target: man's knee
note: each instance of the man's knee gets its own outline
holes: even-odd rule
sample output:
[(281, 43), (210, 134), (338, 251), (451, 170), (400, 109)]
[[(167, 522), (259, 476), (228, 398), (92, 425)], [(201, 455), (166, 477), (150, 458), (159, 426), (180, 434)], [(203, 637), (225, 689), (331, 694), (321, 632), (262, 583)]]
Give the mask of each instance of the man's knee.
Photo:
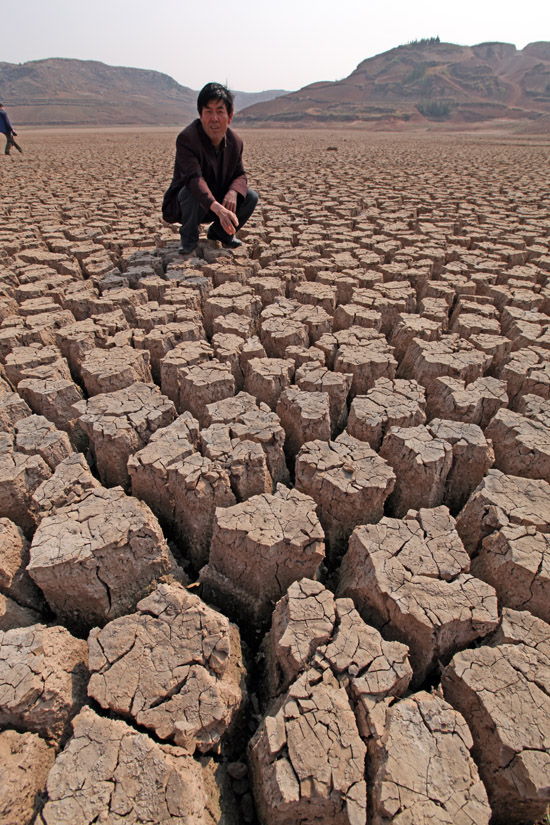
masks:
[(258, 193), (254, 190), (249, 188), (247, 191), (247, 195), (245, 199), (245, 203), (249, 202), (252, 212), (257, 205), (259, 198)]
[(252, 189), (248, 189), (245, 197), (238, 195), (237, 211), (237, 216), (242, 225), (252, 214), (258, 202), (259, 198), (258, 193)]

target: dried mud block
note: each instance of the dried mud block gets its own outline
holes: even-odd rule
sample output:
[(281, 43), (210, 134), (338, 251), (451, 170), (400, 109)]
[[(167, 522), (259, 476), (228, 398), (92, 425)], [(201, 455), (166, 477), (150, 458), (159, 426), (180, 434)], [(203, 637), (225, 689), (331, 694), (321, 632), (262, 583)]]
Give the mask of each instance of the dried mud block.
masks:
[(488, 793), (495, 825), (517, 825), (543, 818), (550, 800), (548, 777), (550, 772), (550, 658), (547, 650), (528, 642), (482, 647), (457, 653), (441, 675), (445, 697), (466, 719), (474, 741), (473, 754)]
[(490, 364), (491, 360), (489, 356), (476, 349), (469, 343), (455, 334), (445, 336), (442, 340), (426, 341), (416, 338), (411, 341), (397, 371), (397, 376), (401, 378), (415, 379), (427, 389), (429, 403), (434, 379), (443, 376), (448, 376), (463, 380), (467, 385), (483, 376)]
[(500, 335), (501, 331), (500, 322), (495, 318), (487, 317), (480, 313), (465, 312), (461, 312), (452, 319), (450, 330), (468, 341), (472, 336), (481, 334), (492, 335)]
[(56, 334), (56, 344), (62, 354), (67, 360), (72, 375), (78, 378), (80, 377), (80, 367), (84, 358), (92, 349), (106, 343), (106, 338), (102, 333), (101, 327), (90, 318), (88, 318), (62, 328)]
[(200, 340), (193, 342), (186, 342), (178, 345), (168, 352), (160, 363), (161, 385), (162, 391), (181, 411), (180, 396), (180, 387), (182, 378), (190, 368), (198, 364), (210, 361), (214, 358), (214, 350), (207, 341)]
[(328, 669), (322, 674), (310, 669), (301, 676), (264, 719), (249, 745), (249, 761), (252, 772), (255, 797), (262, 821), (269, 825), (284, 825), (289, 822), (298, 822), (309, 825), (319, 822), (329, 822), (335, 825), (366, 825), (366, 783), (364, 778), (366, 749), (359, 735), (354, 713), (345, 690)]
[(232, 489), (238, 501), (243, 501), (255, 495), (273, 492), (274, 483), (267, 466), (266, 456), (260, 444), (247, 440), (237, 440), (233, 441), (229, 469)]
[(550, 428), (550, 399), (544, 399), (537, 395), (527, 394), (521, 398), (517, 406), (517, 411), (521, 414), (532, 420), (544, 425), (546, 427)]
[(46, 515), (64, 506), (81, 500), (90, 490), (101, 487), (100, 483), (92, 474), (84, 456), (80, 453), (73, 453), (57, 465), (52, 475), (38, 486), (32, 495), (31, 509), (38, 523)]
[(147, 444), (154, 432), (170, 424), (177, 416), (174, 404), (153, 384), (135, 383), (126, 388), (115, 392), (97, 395), (86, 401), (79, 402), (74, 408), (79, 415), (78, 424), (88, 437), (92, 446), (100, 478), (105, 485), (129, 487), (129, 479), (127, 467), (128, 457)]
[(486, 429), (486, 436), (493, 441), (495, 456), (495, 467), (505, 473), (511, 475), (545, 480), (550, 482), (550, 428), (541, 423), (530, 419), (520, 414), (507, 409), (500, 409), (492, 419)]
[(329, 397), (329, 404), (331, 424), (331, 433), (334, 437), (345, 425), (348, 413), (347, 406), (347, 400), (350, 393), (353, 378), (351, 374), (336, 373), (322, 365), (314, 363), (307, 363), (296, 370), (295, 383), (300, 389), (309, 392), (326, 392)]
[(319, 670), (331, 669), (339, 679), (344, 675), (349, 679), (352, 694), (361, 707), (366, 701), (375, 702), (386, 696), (401, 695), (407, 689), (412, 673), (408, 658), (408, 648), (398, 642), (385, 642), (376, 629), (365, 624), (349, 599), (338, 599), (320, 583), (310, 579), (303, 579), (293, 583), (274, 609), (271, 628), (268, 637), (268, 653), (272, 692), (284, 691), (311, 663)]
[(27, 416), (31, 415), (31, 410), (18, 393), (12, 392), (7, 392), (0, 397), (0, 432), (12, 432), (16, 423), (21, 419)]
[(211, 337), (214, 333), (213, 324), (216, 318), (234, 313), (248, 317), (256, 324), (262, 308), (261, 299), (257, 296), (252, 294), (252, 290), (248, 287), (237, 283), (226, 283), (212, 291), (204, 304), (204, 325), (207, 336)]
[(534, 649), (544, 656), (550, 655), (550, 629), (548, 623), (534, 616), (528, 611), (521, 611), (504, 607), (502, 610), (501, 621), (497, 630), (490, 638), (490, 645), (494, 647), (503, 644), (524, 644)]
[(288, 318), (284, 318), (272, 317), (262, 321), (260, 336), (260, 340), (268, 357), (277, 358), (284, 358), (286, 349), (291, 346), (306, 347), (309, 345), (309, 337), (307, 329), (302, 323)]
[(291, 314), (292, 319), (305, 325), (307, 329), (309, 337), (309, 341), (312, 345), (324, 334), (331, 331), (332, 327), (332, 317), (320, 306), (313, 306), (308, 304), (298, 305), (298, 306)]
[(455, 652), (492, 632), (498, 625), (497, 597), (492, 587), (469, 574), (469, 559), (456, 532), (454, 521), (445, 507), (409, 512), (406, 520), (383, 518), (378, 524), (357, 527), (352, 535), (340, 569), (338, 595), (352, 599), (363, 619), (378, 628), (383, 628), (385, 638), (394, 639), (408, 645), (414, 674), (414, 687), (420, 686), (440, 660), (448, 661)]
[(169, 473), (172, 468), (196, 451), (199, 439), (199, 422), (187, 411), (170, 424), (156, 431), (151, 437), (147, 445), (129, 457), (127, 466), (130, 478), (132, 495), (147, 503), (156, 515), (170, 523), (174, 522), (174, 497), (169, 485)]
[(235, 380), (229, 366), (217, 361), (209, 361), (190, 368), (181, 374), (179, 398), (181, 412), (188, 410), (202, 425), (204, 421), (204, 412), (207, 405), (222, 400), (235, 394)]
[(135, 312), (136, 323), (135, 327), (149, 333), (154, 327), (170, 323), (174, 321), (176, 310), (174, 306), (167, 305), (159, 306), (158, 301), (149, 301), (141, 306), (138, 306)]
[(507, 525), (483, 539), (478, 555), (472, 562), (472, 573), (492, 585), (495, 589), (501, 604), (517, 610), (526, 610), (550, 624), (550, 534), (539, 532), (533, 527)]
[(491, 359), (486, 372), (493, 375), (499, 374), (511, 351), (511, 343), (508, 338), (503, 336), (480, 333), (471, 336), (470, 341), (474, 347), (485, 354)]
[(456, 516), (473, 491), (482, 480), (489, 469), (494, 463), (494, 453), (492, 444), (477, 425), (447, 420), (433, 419), (428, 426), (428, 430), (435, 438), (446, 441), (452, 447), (452, 465), (446, 479), (444, 502), (452, 514)]
[(204, 332), (200, 318), (194, 314), (189, 319), (156, 326), (152, 329), (139, 341), (135, 341), (135, 347), (149, 351), (151, 372), (155, 382), (160, 383), (161, 377), (161, 369), (160, 365), (162, 360), (168, 352), (184, 342), (198, 341), (204, 338)]
[(70, 720), (75, 716), (86, 701), (86, 688), (89, 676), (87, 667), (88, 653), (86, 642), (75, 638), (64, 627), (37, 625), (0, 632), (0, 724), (37, 733), (47, 740), (57, 744), (67, 738), (70, 732)]
[(384, 438), (379, 453), (393, 470), (396, 478), (395, 487), (388, 501), (388, 511), (397, 518), (403, 518), (410, 508), (417, 509), (424, 507), (436, 507), (444, 502), (447, 477), (452, 467), (452, 449), (448, 442), (440, 438), (434, 437), (425, 425), (407, 428), (393, 427)]
[(332, 317), (320, 306), (314, 306), (307, 304), (300, 304), (297, 300), (280, 298), (274, 303), (264, 309), (261, 314), (262, 326), (268, 320), (273, 318), (300, 323), (306, 327), (308, 335), (308, 342), (312, 343), (316, 341), (324, 334), (332, 330)]
[(265, 454), (267, 468), (274, 483), (284, 483), (288, 481), (289, 476), (284, 454), (285, 433), (276, 414), (264, 403), (257, 404), (256, 399), (248, 393), (242, 392), (237, 395), (212, 405), (208, 405), (206, 409), (206, 423), (210, 425), (215, 424), (230, 424), (229, 438), (244, 441), (251, 441), (260, 445)]
[(31, 415), (19, 421), (15, 426), (14, 448), (19, 452), (30, 456), (39, 454), (52, 471), (63, 460), (73, 453), (73, 449), (66, 433), (57, 429), (51, 422), (41, 415)]
[(374, 330), (380, 332), (382, 325), (382, 318), (381, 313), (374, 309), (367, 308), (358, 304), (346, 303), (338, 306), (335, 311), (332, 329), (336, 332), (347, 329), (354, 326), (369, 328)]
[(498, 377), (507, 382), (507, 387), (511, 408), (516, 409), (523, 395), (532, 394), (539, 396), (545, 399), (550, 399), (550, 356), (548, 350), (537, 347), (529, 347), (512, 353), (501, 370)]
[(146, 290), (142, 289), (131, 289), (127, 287), (120, 288), (108, 289), (103, 295), (90, 303), (91, 315), (93, 316), (107, 313), (118, 310), (122, 311), (126, 320), (131, 327), (138, 327), (136, 312), (139, 307), (147, 303), (148, 299)]
[(38, 486), (51, 475), (51, 470), (43, 459), (38, 455), (25, 455), (21, 453), (8, 451), (0, 454), (0, 517), (5, 517), (16, 523), (28, 534), (36, 526), (30, 510), (32, 495)]
[(550, 332), (548, 328), (548, 319), (538, 313), (509, 306), (504, 309), (502, 315), (502, 324), (503, 330), (512, 343), (512, 349), (517, 350), (532, 346), (550, 349)]
[(447, 303), (444, 298), (430, 297), (426, 297), (419, 301), (418, 306), (418, 311), (421, 317), (433, 322), (439, 324), (442, 332), (446, 332), (448, 328), (448, 320), (449, 308)]
[(419, 315), (411, 314), (401, 314), (389, 338), (389, 342), (393, 348), (395, 357), (400, 364), (414, 338), (416, 338), (427, 341), (434, 341), (442, 339), (443, 327), (442, 323)]
[(335, 596), (319, 582), (308, 578), (304, 578), (292, 583), (285, 594), (276, 604), (273, 612), (271, 627), (268, 637), (269, 643), (269, 665), (272, 672), (271, 681), (271, 689), (274, 693), (286, 688), (306, 669), (318, 647), (326, 643), (331, 639), (336, 622)]
[(475, 556), (486, 536), (499, 530), (507, 525), (528, 527), (532, 526), (543, 533), (550, 533), (550, 484), (543, 480), (536, 480), (506, 475), (497, 469), (490, 469), (457, 517), (457, 529), (465, 547), (471, 556)]
[(118, 307), (111, 310), (94, 316), (93, 319), (97, 327), (98, 343), (106, 347), (111, 339), (115, 338), (118, 333), (128, 331), (130, 327), (124, 313)]
[(216, 508), (228, 508), (236, 503), (228, 471), (219, 463), (197, 453), (193, 453), (175, 464), (169, 471), (169, 489), (173, 497), (174, 505), (174, 518), (176, 531), (182, 540), (187, 554), (196, 570), (207, 563)]
[(253, 289), (254, 293), (260, 297), (263, 307), (269, 306), (279, 297), (285, 297), (285, 285), (284, 281), (277, 277), (259, 274), (258, 275), (248, 279), (248, 285)]
[[(393, 352), (383, 335), (373, 330), (356, 327), (334, 334), (337, 341), (337, 349), (334, 356), (334, 371), (341, 373), (353, 375), (351, 390), (352, 396), (364, 394), (373, 387), (378, 379), (384, 377), (390, 379), (394, 379), (397, 363), (393, 356)], [(323, 339), (316, 343), (320, 347)]]
[(29, 544), (20, 528), (7, 518), (0, 518), (0, 591), (7, 596), (21, 605), (36, 610), (41, 610), (44, 602), (42, 595), (26, 571), (26, 567), (29, 561)]
[(200, 576), (206, 598), (223, 607), (227, 615), (251, 621), (253, 625), (262, 624), (269, 619), (273, 605), (284, 593), (292, 582), (305, 577), (315, 578), (324, 556), (324, 537), (320, 522), (316, 517), (314, 499), (278, 484), (276, 493), (255, 496), (242, 503), (216, 511), (208, 565), (202, 568)]
[(383, 516), (385, 502), (392, 491), (396, 482), (395, 476), (391, 468), (369, 445), (343, 433), (337, 440), (328, 442), (314, 441), (305, 444), (296, 457), (295, 472), (296, 489), (309, 496), (316, 502), (320, 521), (324, 529), (331, 558), (336, 558), (344, 551), (347, 540), (357, 524), (376, 522)]
[(369, 746), (369, 763), (372, 774), (372, 825), (387, 825), (394, 823), (405, 825), (488, 825), (491, 815), (486, 791), (470, 753), (473, 743), (469, 729), (463, 717), (439, 696), (422, 691), (412, 696), (394, 703), (379, 704), (372, 713), (373, 736)]
[(53, 423), (57, 428), (65, 431), (78, 443), (79, 435), (75, 433), (76, 417), (73, 405), (77, 403), (83, 399), (83, 394), (80, 388), (71, 380), (62, 378), (54, 379), (22, 379), (18, 386), (18, 392), (36, 414), (44, 417)]
[(226, 469), (229, 475), (232, 489), (237, 501), (243, 501), (254, 495), (273, 492), (274, 483), (268, 469), (266, 455), (260, 444), (247, 439), (241, 440), (237, 438), (233, 438), (230, 425), (224, 424), (213, 424), (209, 427), (202, 430), (200, 436), (202, 454)]
[(10, 597), (0, 593), (0, 630), (5, 631), (15, 628), (25, 627), (36, 624), (41, 618), (40, 613), (27, 607), (21, 605)]
[(103, 708), (136, 721), (139, 725), (151, 730), (162, 740), (170, 739), (192, 754), (197, 750), (204, 753), (218, 748), (223, 737), (231, 728), (245, 699), (243, 666), (238, 628), (179, 584), (160, 586), (137, 605), (137, 613), (114, 620), (101, 630), (94, 628), (88, 638), (90, 677), (88, 692)]
[(390, 427), (413, 427), (425, 423), (425, 389), (415, 381), (400, 379), (391, 380), (386, 378), (380, 378), (375, 383), (373, 388), (364, 395), (354, 397), (350, 409), (346, 429), (349, 434), (359, 440), (368, 442), (372, 449), (379, 451), (383, 439)]
[(5, 365), (6, 376), (15, 387), (24, 378), (40, 377), (39, 373), (41, 368), (46, 370), (48, 374), (43, 377), (51, 377), (55, 375), (60, 378), (71, 379), (67, 363), (61, 358), (59, 350), (54, 346), (47, 346), (38, 343), (27, 346), (18, 347), (6, 356)]
[(100, 625), (134, 609), (146, 588), (161, 575), (175, 571), (176, 565), (156, 518), (146, 505), (117, 488), (108, 490), (97, 487), (81, 499), (58, 509), (41, 520), (31, 544), (28, 572), (40, 588), (53, 611), (78, 627)]
[(51, 296), (45, 295), (41, 297), (29, 298), (20, 301), (19, 306), (19, 314), (23, 317), (35, 315), (48, 312), (54, 312), (58, 310), (59, 306)]
[(266, 358), (266, 353), (258, 337), (256, 336), (251, 336), (244, 341), (240, 353), (239, 364), (244, 380), (247, 370), (249, 361), (254, 358)]
[(5, 825), (23, 825), (27, 823), (35, 822), (43, 803), (48, 773), (55, 760), (55, 750), (36, 734), (28, 732), (20, 733), (13, 730), (7, 730), (0, 733), (0, 769), (3, 779), (0, 789), (0, 820)]
[(212, 325), (213, 335), (220, 334), (232, 334), (243, 339), (253, 336), (257, 330), (257, 324), (255, 320), (244, 315), (239, 315), (235, 313), (230, 313), (227, 315), (222, 315), (215, 318)]
[(294, 297), (300, 304), (308, 304), (321, 307), (329, 315), (333, 315), (335, 310), (336, 304), (337, 288), (328, 284), (307, 282), (297, 285), (294, 291)]
[(256, 398), (258, 402), (264, 402), (271, 410), (275, 411), (279, 397), (283, 390), (291, 384), (294, 376), (294, 364), (290, 359), (270, 358), (253, 358), (248, 361), (244, 387), (245, 391)]
[(81, 365), (81, 376), (89, 396), (121, 390), (136, 382), (147, 383), (153, 381), (149, 365), (150, 359), (148, 352), (143, 350), (137, 350), (129, 346), (121, 346), (110, 349), (92, 349), (84, 358)]
[(325, 358), (323, 353), (315, 347), (291, 347), (286, 348), (284, 356), (286, 358), (294, 361), (296, 371), (305, 364), (324, 366), (325, 362)]
[(445, 376), (432, 380), (428, 411), (430, 418), (440, 418), (454, 420), (477, 425), (484, 430), (493, 416), (503, 407), (508, 406), (508, 399), (505, 382), (489, 376), (480, 378), (467, 385), (463, 380)]
[(329, 442), (331, 434), (329, 400), (328, 393), (306, 392), (291, 386), (283, 391), (279, 398), (276, 411), (286, 435), (285, 448), (287, 455), (294, 457), (304, 443), (318, 439)]
[(124, 822), (128, 825), (141, 825), (145, 823), (162, 823), (166, 825), (237, 825), (237, 815), (224, 792), (224, 784), (219, 777), (220, 769), (210, 760), (202, 764), (180, 748), (156, 743), (146, 734), (138, 732), (124, 722), (100, 717), (86, 706), (73, 721), (74, 734), (50, 771), (47, 784), (48, 798), (39, 821), (45, 825), (90, 825), (94, 822)]
[(229, 367), (233, 376), (235, 384), (235, 391), (238, 392), (242, 390), (244, 383), (244, 376), (242, 355), (243, 349), (247, 339), (233, 334), (228, 334), (216, 333), (212, 339), (212, 343), (217, 361)]

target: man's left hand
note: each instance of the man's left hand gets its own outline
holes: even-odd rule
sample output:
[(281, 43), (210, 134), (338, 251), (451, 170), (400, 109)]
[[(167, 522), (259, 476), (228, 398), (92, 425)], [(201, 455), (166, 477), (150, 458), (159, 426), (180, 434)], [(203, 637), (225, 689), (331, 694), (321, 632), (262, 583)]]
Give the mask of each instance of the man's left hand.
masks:
[(235, 214), (236, 213), (237, 199), (237, 194), (235, 190), (229, 190), (226, 194), (223, 200), (222, 205), (227, 209)]

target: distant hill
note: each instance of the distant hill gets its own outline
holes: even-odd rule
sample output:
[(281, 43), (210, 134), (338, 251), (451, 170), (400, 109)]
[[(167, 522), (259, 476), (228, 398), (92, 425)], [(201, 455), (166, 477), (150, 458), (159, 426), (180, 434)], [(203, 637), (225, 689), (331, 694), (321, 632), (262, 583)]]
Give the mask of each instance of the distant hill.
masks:
[(289, 92), (285, 90), (268, 90), (256, 93), (240, 92), (241, 91), (234, 92), (234, 102), (235, 112), (238, 112), (243, 109), (258, 103), (270, 101), (279, 96), (289, 94)]
[[(19, 64), (0, 62), (0, 100), (6, 105), (10, 118), (16, 127), (32, 125), (46, 126), (75, 125), (184, 125), (197, 116), (196, 107), (197, 91), (181, 85), (168, 75), (156, 71), (112, 66), (100, 62), (60, 58), (51, 58)], [(271, 100), (279, 91), (256, 93), (235, 92), (236, 109), (260, 101)]]
[(238, 124), (247, 126), (322, 125), (359, 125), (372, 128), (385, 127), (404, 128), (408, 125), (438, 123), (452, 126), (505, 120), (530, 123), (536, 132), (537, 122), (542, 130), (550, 130), (550, 42), (531, 43), (520, 51), (512, 44), (492, 42), (469, 47), (440, 42), (438, 38), (430, 38), (398, 47), (362, 61), (347, 78), (334, 82), (318, 82), (268, 102), (258, 103), (241, 111), (237, 119)]

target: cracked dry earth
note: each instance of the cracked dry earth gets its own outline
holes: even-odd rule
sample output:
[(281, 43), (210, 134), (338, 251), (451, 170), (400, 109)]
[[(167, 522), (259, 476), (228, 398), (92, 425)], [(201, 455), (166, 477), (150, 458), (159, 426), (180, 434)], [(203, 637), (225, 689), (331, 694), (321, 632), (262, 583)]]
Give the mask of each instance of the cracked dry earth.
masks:
[(246, 166), (261, 201), (234, 254), (202, 238), (193, 257), (179, 258), (177, 231), (160, 220), (160, 199), (171, 177), (175, 130), (29, 132), (23, 157), (2, 159), (0, 184), (0, 816), (5, 825), (90, 825), (94, 823), (262, 825), (531, 825), (544, 820), (550, 799), (550, 248), (549, 145), (541, 139), (367, 135), (356, 132), (251, 132), (245, 135)]

